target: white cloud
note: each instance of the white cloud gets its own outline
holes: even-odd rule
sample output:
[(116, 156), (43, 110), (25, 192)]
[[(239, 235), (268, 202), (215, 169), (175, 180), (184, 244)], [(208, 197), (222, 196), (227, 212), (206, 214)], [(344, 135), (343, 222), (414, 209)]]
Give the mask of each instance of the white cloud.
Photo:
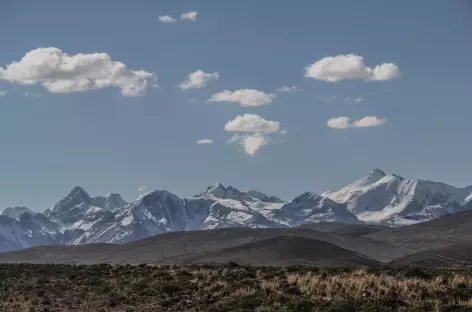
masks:
[(142, 186), (138, 188), (137, 191), (138, 193), (142, 194), (146, 192), (147, 192), (148, 188), (147, 186)]
[(226, 123), (225, 127), (225, 131), (232, 132), (252, 132), (263, 133), (267, 134), (277, 132), (280, 130), (280, 122), (276, 121), (269, 121), (257, 115), (251, 114), (246, 114), (242, 116), (238, 116), (234, 119)]
[(253, 157), (261, 147), (270, 143), (272, 139), (267, 135), (279, 132), (280, 134), (284, 135), (288, 132), (284, 129), (280, 130), (280, 122), (276, 121), (269, 121), (257, 115), (250, 114), (246, 114), (242, 116), (238, 116), (234, 119), (226, 123), (225, 127), (225, 131), (232, 132), (245, 132), (245, 134), (236, 134), (228, 141), (231, 143), (236, 143), (244, 147), (245, 152)]
[(155, 89), (159, 89), (162, 87), (157, 83), (158, 81), (158, 76), (155, 74), (150, 81), (151, 85), (152, 88)]
[(200, 139), (199, 141), (198, 139), (196, 143), (199, 144), (212, 144), (213, 142), (213, 140), (209, 139)]
[(385, 123), (386, 119), (375, 116), (366, 116), (358, 120), (351, 123), (351, 118), (344, 116), (329, 119), (327, 123), (328, 127), (333, 128), (340, 129), (355, 128), (359, 128), (376, 127), (381, 125)]
[[(180, 17), (180, 20), (187, 21), (196, 21), (198, 16), (198, 12), (196, 11), (189, 11), (191, 12), (182, 13)], [(159, 21), (165, 23), (175, 23), (179, 20), (169, 15), (165, 15), (163, 16), (159, 16)]]
[(280, 130), (280, 122), (276, 121), (266, 120), (258, 115), (246, 114), (242, 116), (238, 116), (232, 120), (228, 121), (225, 126), (225, 131), (232, 132), (247, 132), (244, 134), (237, 134), (231, 137), (229, 141), (231, 143), (236, 143), (242, 146), (247, 154), (254, 156), (261, 147), (270, 143), (272, 139), (267, 135), (278, 132), (283, 135), (288, 134), (285, 129)]
[(311, 78), (332, 82), (336, 82), (347, 79), (372, 80), (382, 81), (385, 80), (390, 80), (399, 76), (400, 72), (398, 66), (392, 63), (383, 63), (372, 68), (367, 66), (364, 62), (363, 57), (352, 54), (348, 54), (346, 55), (328, 56), (321, 59), (312, 64), (308, 65), (305, 69), (305, 76)]
[(196, 21), (198, 14), (198, 12), (194, 11), (190, 11), (192, 12), (187, 12), (182, 14), (181, 16), (181, 20)]
[(330, 97), (325, 97), (321, 98), (322, 101), (327, 102), (332, 102), (334, 101), (336, 97), (334, 96), (328, 96)]
[(345, 129), (349, 127), (350, 127), (350, 118), (343, 116), (339, 117), (329, 119), (327, 123), (328, 127), (332, 128), (341, 129)]
[(301, 90), (295, 86), (283, 86), (275, 90), (278, 92), (284, 93), (295, 92), (300, 91)]
[(400, 72), (398, 66), (392, 63), (382, 63), (381, 65), (377, 65), (372, 71), (372, 76), (370, 80), (376, 80), (380, 81), (391, 80), (400, 76)]
[(0, 97), (6, 96), (8, 92), (5, 90), (0, 90)]
[(177, 19), (174, 18), (168, 15), (164, 15), (166, 16), (159, 16), (159, 21), (163, 22), (164, 23), (173, 23), (177, 22)]
[(344, 97), (343, 100), (345, 101), (360, 102), (364, 101), (364, 98), (362, 97)]
[(120, 89), (123, 96), (136, 96), (143, 95), (148, 84), (148, 80), (154, 77), (154, 74), (141, 70), (129, 70), (124, 63), (112, 61), (111, 56), (105, 53), (98, 53), (69, 55), (56, 48), (51, 47), (49, 48), (40, 48), (27, 52), (23, 58), (18, 62), (14, 62), (8, 65), (4, 68), (0, 67), (0, 79), (15, 83), (26, 85), (40, 84), (52, 93), (61, 93), (80, 92), (105, 88), (108, 87), (116, 87)]
[(266, 136), (262, 133), (252, 133), (254, 134), (236, 135), (232, 136), (229, 141), (231, 143), (237, 143), (243, 147), (245, 152), (249, 155), (254, 156), (259, 149), (263, 146), (268, 144), (270, 142), (270, 138)]
[(33, 93), (29, 93), (27, 92), (23, 95), (26, 97), (32, 97), (39, 98), (42, 96), (39, 94)]
[(214, 80), (218, 80), (219, 78), (219, 73), (217, 72), (211, 73), (207, 73), (201, 70), (196, 71), (189, 74), (188, 75), (185, 81), (178, 86), (182, 89), (185, 90), (192, 88), (202, 88), (206, 86), (208, 82)]
[(271, 103), (276, 96), (276, 94), (270, 93), (264, 93), (264, 92), (252, 89), (242, 89), (234, 91), (225, 90), (221, 92), (212, 95), (208, 102), (229, 102), (238, 103), (242, 106), (249, 107), (254, 107), (266, 105)]
[(330, 96), (328, 97), (321, 98), (322, 101), (327, 102), (331, 102), (339, 100), (342, 100), (348, 102), (363, 102), (364, 100), (364, 98), (359, 96), (353, 97), (348, 96), (344, 97), (343, 97)]
[(361, 119), (357, 121), (354, 122), (354, 126), (357, 128), (372, 127), (376, 127), (381, 125), (385, 123), (385, 118), (381, 118), (376, 116), (366, 116)]

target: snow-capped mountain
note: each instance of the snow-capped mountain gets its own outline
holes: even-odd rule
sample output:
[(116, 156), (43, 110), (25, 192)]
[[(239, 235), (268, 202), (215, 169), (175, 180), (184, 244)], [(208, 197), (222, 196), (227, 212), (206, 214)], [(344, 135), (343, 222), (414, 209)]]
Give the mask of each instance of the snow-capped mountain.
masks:
[(25, 248), (40, 245), (57, 244), (122, 243), (140, 239), (159, 234), (176, 231), (201, 230), (229, 227), (246, 227), (257, 228), (280, 227), (291, 227), (306, 223), (327, 222), (364, 223), (364, 222), (396, 226), (401, 226), (426, 221), (445, 215), (472, 208), (472, 187), (458, 188), (443, 183), (420, 180), (408, 180), (395, 174), (387, 174), (378, 168), (369, 174), (337, 191), (328, 192), (318, 195), (307, 191), (286, 203), (277, 197), (264, 194), (254, 190), (240, 190), (232, 186), (225, 186), (219, 183), (210, 186), (203, 192), (189, 198), (182, 198), (165, 190), (158, 190), (147, 193), (128, 203), (118, 194), (109, 194), (104, 196), (92, 197), (81, 187), (75, 187), (62, 199), (42, 213), (34, 212), (25, 207), (5, 208), (0, 216), (0, 252)]
[(271, 211), (280, 209), (284, 203), (282, 200), (274, 196), (268, 196), (262, 193), (253, 190), (241, 191), (231, 186), (225, 187), (220, 183), (216, 183), (215, 185), (208, 187), (206, 191), (194, 197), (194, 199), (201, 199), (209, 201), (212, 203), (202, 223), (201, 229), (210, 229), (226, 227), (250, 227), (257, 228), (278, 227), (283, 226), (268, 217)]
[(284, 205), (278, 210), (273, 210), (271, 214), (273, 219), (278, 221), (282, 224), (289, 226), (295, 226), (306, 223), (329, 222), (361, 223), (355, 215), (348, 210), (345, 204), (340, 204), (326, 197), (314, 194), (310, 192), (306, 192), (297, 197), (291, 202)]
[(221, 183), (217, 182), (217, 183), (213, 185), (208, 187), (206, 191), (193, 197), (199, 197), (223, 199), (231, 199), (241, 201), (259, 202), (276, 203), (283, 203), (282, 200), (274, 196), (269, 196), (260, 192), (252, 190), (241, 191), (237, 189), (232, 186), (224, 187)]
[(471, 199), (472, 187), (458, 188), (443, 183), (423, 180), (409, 180), (395, 174), (387, 174), (379, 169), (375, 169), (368, 175), (347, 185), (339, 191), (329, 192), (322, 194), (338, 203), (347, 205), (347, 209), (353, 213), (360, 220), (371, 223), (386, 224), (398, 226), (422, 222), (466, 209), (467, 202)]
[(157, 190), (144, 194), (129, 204), (117, 194), (110, 194), (105, 196), (91, 197), (82, 187), (74, 187), (69, 194), (43, 213), (35, 213), (28, 209), (12, 208), (6, 209), (0, 223), (0, 251), (19, 249), (38, 245), (57, 244), (117, 243), (132, 241), (167, 232), (232, 227), (271, 227), (284, 226), (267, 218), (267, 213), (274, 209), (280, 209), (284, 203), (279, 198), (254, 191), (241, 191), (231, 186), (226, 187), (217, 182), (202, 193), (190, 198), (183, 199), (165, 190)]
[(33, 214), (33, 211), (26, 207), (10, 207), (3, 209), (3, 211), (1, 213), (2, 216), (5, 216), (14, 219), (18, 219), (22, 214), (27, 213)]

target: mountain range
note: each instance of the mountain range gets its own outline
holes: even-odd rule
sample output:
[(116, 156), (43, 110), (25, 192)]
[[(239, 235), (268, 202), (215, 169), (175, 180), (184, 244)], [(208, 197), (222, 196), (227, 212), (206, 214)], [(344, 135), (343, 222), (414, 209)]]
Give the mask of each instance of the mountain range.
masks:
[(319, 195), (309, 192), (303, 193), (289, 202), (252, 190), (240, 190), (231, 186), (226, 187), (220, 183), (209, 186), (205, 191), (190, 198), (182, 198), (165, 190), (156, 190), (142, 195), (132, 202), (127, 202), (118, 194), (109, 194), (104, 196), (92, 197), (81, 187), (74, 187), (68, 195), (44, 212), (35, 212), (25, 207), (12, 207), (4, 209), (0, 216), (0, 252), (10, 251), (43, 245), (78, 245), (96, 243), (127, 243), (162, 233), (239, 227), (260, 228), (291, 228), (306, 224), (323, 222), (337, 222), (353, 224), (366, 224), (399, 227), (424, 222), (446, 215), (472, 209), (472, 186), (460, 188), (443, 183), (421, 180), (409, 180), (392, 173), (388, 174), (379, 169), (375, 169), (370, 173), (362, 178), (351, 183), (339, 190), (326, 192)]

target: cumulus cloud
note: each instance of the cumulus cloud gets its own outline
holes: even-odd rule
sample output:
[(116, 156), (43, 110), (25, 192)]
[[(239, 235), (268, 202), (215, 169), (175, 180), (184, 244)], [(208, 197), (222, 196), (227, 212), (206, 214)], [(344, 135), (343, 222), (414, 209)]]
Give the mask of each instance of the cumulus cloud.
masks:
[(355, 102), (360, 102), (364, 101), (364, 98), (362, 97), (344, 97), (343, 99), (344, 101)]
[(381, 118), (376, 116), (366, 116), (361, 119), (354, 122), (354, 126), (358, 128), (371, 127), (376, 127), (381, 125), (385, 123), (385, 118)]
[(327, 56), (305, 67), (305, 77), (332, 82), (336, 82), (347, 79), (352, 79), (378, 81), (390, 80), (399, 76), (400, 72), (398, 66), (392, 63), (384, 63), (377, 65), (374, 67), (370, 67), (365, 64), (362, 56), (351, 54), (345, 54), (347, 55)]
[(212, 144), (213, 142), (213, 140), (209, 139), (200, 139), (195, 143), (200, 144)]
[(350, 118), (345, 116), (338, 117), (329, 119), (327, 123), (328, 127), (333, 128), (340, 129), (355, 128), (359, 128), (376, 127), (381, 125), (385, 123), (387, 119), (381, 117), (373, 116), (366, 116), (356, 121), (352, 122)]
[(328, 127), (338, 129), (345, 129), (349, 127), (350, 125), (350, 120), (349, 118), (344, 116), (342, 116), (338, 117), (329, 119), (327, 123)]
[(250, 89), (242, 89), (234, 91), (224, 90), (221, 92), (212, 95), (208, 102), (229, 102), (238, 103), (242, 106), (247, 107), (254, 107), (266, 105), (270, 104), (276, 97), (276, 94), (270, 93), (266, 93), (258, 90)]
[(227, 122), (225, 126), (225, 131), (234, 132), (252, 132), (263, 133), (267, 134), (277, 132), (280, 130), (280, 122), (276, 121), (269, 121), (257, 115), (251, 114), (245, 114), (244, 116), (238, 116), (232, 120)]
[[(191, 11), (189, 12), (181, 13), (180, 20), (185, 21), (196, 21), (198, 16), (198, 12), (196, 11)], [(159, 16), (159, 21), (163, 23), (175, 23), (179, 20), (178, 19), (169, 15), (165, 15), (163, 16)]]
[(142, 186), (138, 188), (137, 191), (137, 192), (141, 194), (147, 192), (148, 188), (147, 186)]
[(26, 92), (24, 95), (25, 97), (29, 97), (40, 98), (41, 96), (40, 94), (34, 93), (30, 93)]
[(364, 100), (364, 98), (359, 96), (351, 96), (341, 97), (333, 96), (330, 96), (326, 97), (320, 98), (322, 101), (327, 102), (331, 102), (340, 100), (348, 102), (357, 102), (355, 103), (363, 102)]
[(242, 132), (245, 134), (237, 134), (232, 136), (229, 141), (231, 143), (236, 143), (242, 146), (247, 154), (254, 156), (261, 147), (270, 143), (271, 139), (270, 135), (278, 132), (284, 136), (287, 132), (285, 129), (280, 129), (281, 124), (277, 121), (269, 121), (257, 115), (250, 114), (246, 114), (242, 116), (238, 116), (232, 120), (227, 122), (225, 126), (225, 131), (232, 132)]
[(219, 78), (219, 73), (217, 72), (211, 73), (207, 73), (201, 70), (198, 70), (194, 72), (189, 74), (188, 75), (185, 81), (178, 86), (182, 89), (185, 90), (192, 88), (202, 88), (206, 86), (208, 82), (214, 80), (218, 80)]
[(177, 19), (174, 18), (168, 15), (164, 15), (166, 16), (159, 16), (158, 20), (164, 23), (173, 23), (177, 22)]
[(295, 86), (283, 86), (275, 90), (278, 92), (283, 93), (287, 93), (300, 91), (300, 89)]
[(39, 48), (26, 53), (20, 61), (11, 63), (4, 68), (0, 66), (0, 79), (15, 83), (26, 85), (40, 84), (52, 93), (61, 93), (80, 92), (94, 90), (109, 87), (116, 87), (120, 89), (123, 96), (136, 96), (143, 95), (148, 84), (148, 80), (154, 77), (154, 74), (143, 70), (131, 70), (127, 68), (125, 64), (112, 60), (110, 55), (103, 53), (81, 54), (69, 55), (56, 48), (51, 47), (49, 48)]
[(154, 74), (154, 75), (150, 81), (149, 81), (151, 88), (156, 89), (160, 89), (161, 87), (158, 83), (158, 78), (157, 74)]
[(259, 149), (263, 146), (268, 144), (271, 139), (262, 133), (255, 133), (251, 134), (247, 134), (241, 135), (237, 134), (230, 138), (229, 143), (236, 143), (242, 146), (245, 152), (249, 155), (254, 156)]
[(191, 12), (188, 12), (181, 14), (181, 20), (195, 21), (197, 20), (198, 12), (194, 11), (189, 11)]
[(0, 90), (0, 97), (6, 96), (8, 92), (5, 90)]

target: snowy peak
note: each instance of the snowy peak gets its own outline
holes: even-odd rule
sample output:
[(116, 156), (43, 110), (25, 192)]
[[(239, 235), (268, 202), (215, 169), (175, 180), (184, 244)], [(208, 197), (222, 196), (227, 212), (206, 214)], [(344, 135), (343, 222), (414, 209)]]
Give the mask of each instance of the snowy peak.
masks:
[(92, 198), (90, 203), (94, 206), (106, 209), (107, 210), (113, 210), (124, 206), (128, 204), (119, 194), (118, 194), (111, 193), (104, 196), (100, 196), (93, 198)]
[(169, 232), (234, 227), (264, 228), (297, 226), (301, 224), (323, 222), (361, 223), (365, 222), (395, 226), (400, 226), (427, 221), (444, 215), (472, 209), (472, 187), (458, 188), (444, 183), (422, 180), (409, 180), (392, 173), (387, 173), (380, 169), (374, 169), (368, 174), (337, 191), (327, 192), (320, 195), (310, 192), (303, 193), (287, 203), (274, 196), (269, 196), (258, 191), (240, 189), (217, 182), (198, 195), (188, 198), (181, 198), (174, 194), (165, 190), (156, 190), (142, 195), (128, 204), (119, 194), (113, 193), (103, 196), (91, 197), (82, 187), (75, 187), (51, 209), (47, 210), (43, 213), (35, 213), (24, 207), (15, 207), (4, 209), (0, 215), (0, 252), (41, 245), (62, 244), (111, 243), (123, 243)]
[(367, 175), (362, 178), (355, 181), (345, 186), (341, 189), (337, 191), (332, 191), (323, 193), (322, 195), (330, 198), (338, 203), (346, 203), (358, 197), (376, 186), (384, 183), (388, 183), (397, 179), (402, 180), (404, 179), (398, 175), (392, 174), (386, 174), (383, 170), (376, 168)]
[(283, 203), (283, 201), (277, 197), (273, 196), (269, 196), (261, 192), (253, 190), (246, 190), (242, 191), (232, 186), (226, 186), (218, 182), (213, 185), (208, 187), (205, 192), (199, 194), (194, 197), (225, 199), (232, 199), (240, 201), (258, 201), (272, 203)]
[(320, 196), (311, 192), (306, 192), (296, 197), (292, 200), (292, 203), (304, 204), (310, 202), (320, 201), (321, 200), (326, 199), (326, 197)]
[(383, 170), (382, 170), (378, 168), (374, 168), (370, 174), (370, 176), (376, 177), (380, 177), (381, 178), (387, 175), (386, 174)]
[(465, 199), (465, 203), (468, 204), (468, 203), (472, 203), (472, 193), (470, 193)]
[(282, 208), (278, 211), (274, 211), (272, 214), (273, 219), (278, 220), (284, 220), (281, 222), (288, 222), (287, 225), (294, 226), (307, 223), (328, 222), (361, 223), (349, 210), (348, 210), (344, 204), (339, 204), (329, 198), (315, 194), (311, 192), (306, 192), (296, 197), (293, 201), (282, 206)]
[(212, 195), (219, 198), (225, 198), (227, 194), (227, 190), (225, 186), (219, 182), (216, 182), (214, 185), (207, 187), (206, 191), (200, 194), (199, 195), (199, 196)]
[(383, 170), (375, 169), (368, 175), (344, 187), (340, 191), (328, 192), (323, 194), (338, 203), (347, 205), (348, 209), (361, 220), (376, 223), (386, 223), (392, 225), (403, 225), (421, 222), (436, 218), (446, 214), (454, 213), (464, 209), (470, 192), (467, 188), (458, 188), (444, 183), (422, 180), (409, 180), (395, 174), (385, 174)]
[(195, 196), (196, 197), (210, 198), (225, 199), (247, 200), (251, 199), (244, 193), (232, 186), (225, 187), (224, 185), (217, 181), (214, 185), (207, 187), (206, 191)]
[(26, 207), (7, 207), (9, 208), (5, 208), (1, 213), (1, 215), (14, 219), (18, 220), (21, 216), (22, 215), (26, 213), (30, 214), (34, 214), (34, 212)]
[(243, 192), (250, 197), (264, 202), (275, 203), (283, 203), (283, 201), (279, 198), (275, 196), (269, 196), (263, 193), (253, 190), (248, 190)]
[[(58, 213), (62, 214), (71, 210), (84, 209), (89, 209), (92, 207), (99, 208), (107, 210), (114, 210), (124, 206), (128, 204), (119, 194), (113, 193), (108, 194), (104, 196), (91, 197), (82, 187), (76, 186), (71, 190), (67, 196), (62, 199), (56, 204), (52, 207), (52, 212)], [(45, 214), (50, 214), (51, 211), (46, 211)]]
[(166, 200), (169, 199), (177, 201), (181, 199), (176, 195), (166, 190), (156, 190), (144, 194), (139, 197), (134, 203), (148, 203), (162, 200)]
[(144, 238), (153, 235), (174, 231), (181, 231), (185, 230), (185, 223), (184, 219), (185, 213), (185, 201), (181, 199), (176, 195), (165, 190), (155, 190), (141, 196), (133, 202), (117, 210), (117, 219), (121, 230), (125, 229), (124, 236), (118, 238), (113, 234), (117, 231), (116, 227), (110, 227), (109, 236), (113, 237), (113, 242), (128, 241), (133, 237), (137, 237)]
[(309, 208), (309, 209), (321, 211), (326, 211), (334, 208), (336, 210), (342, 211), (343, 214), (345, 214), (344, 210), (348, 211), (345, 206), (341, 205), (326, 197), (315, 194), (311, 192), (305, 192), (297, 197), (290, 203), (281, 208), (286, 210), (287, 208), (294, 209), (300, 208), (305, 209)]
[(113, 210), (120, 207), (127, 205), (127, 203), (119, 194), (115, 194), (111, 193), (105, 196), (105, 206), (104, 208), (108, 210)]
[(82, 188), (78, 186), (76, 186), (71, 190), (67, 196), (59, 201), (52, 209), (54, 211), (66, 211), (80, 204), (85, 203), (90, 203), (91, 199), (91, 198), (87, 192)]
[(75, 186), (70, 192), (67, 197), (68, 198), (83, 199), (81, 200), (86, 201), (90, 200), (90, 196), (89, 195), (82, 187), (78, 186)]
[(366, 176), (350, 184), (350, 185), (354, 184), (355, 185), (365, 185), (373, 183), (375, 183), (380, 180), (387, 176), (387, 174), (382, 170), (377, 168), (375, 169), (374, 169)]

